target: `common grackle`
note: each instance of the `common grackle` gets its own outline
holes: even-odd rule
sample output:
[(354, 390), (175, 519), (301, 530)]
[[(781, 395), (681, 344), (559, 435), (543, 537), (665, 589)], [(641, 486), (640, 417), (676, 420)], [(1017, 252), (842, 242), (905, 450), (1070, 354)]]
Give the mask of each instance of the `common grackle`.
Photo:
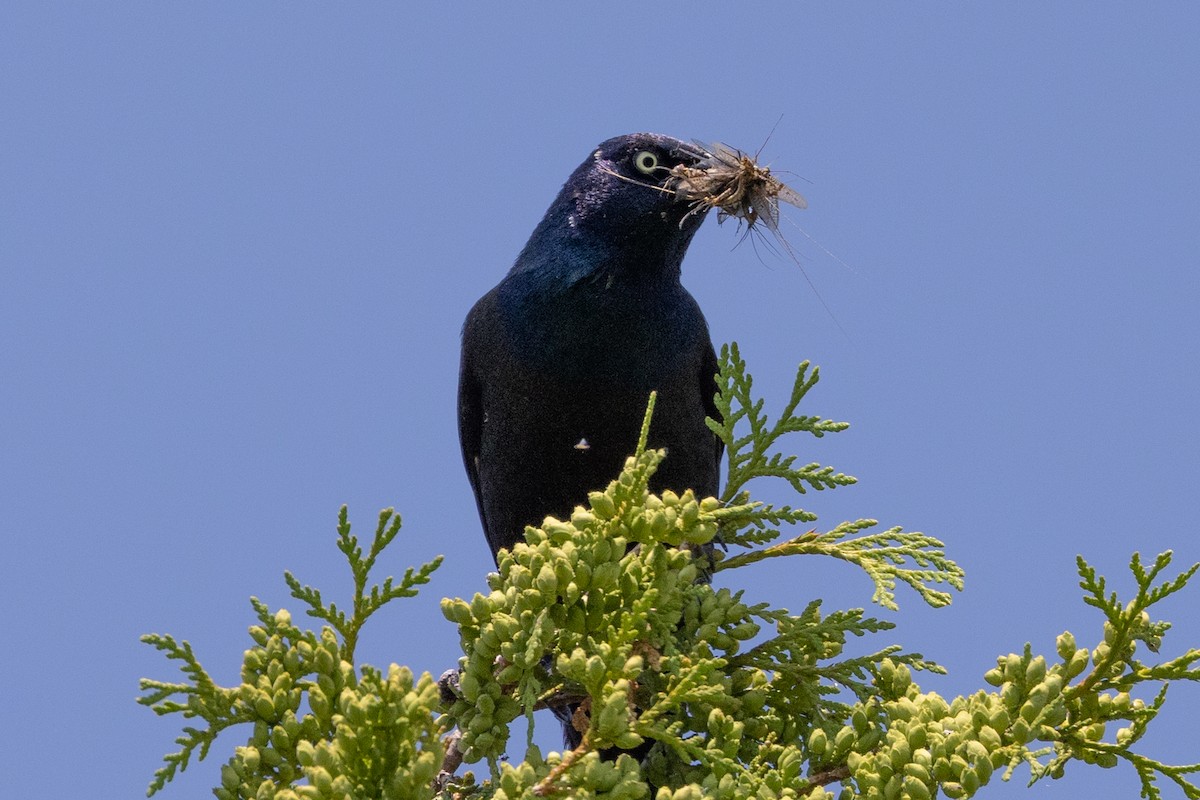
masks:
[(721, 443), (705, 425), (705, 416), (718, 417), (713, 401), (717, 363), (705, 320), (695, 300), (680, 283), (681, 261), (708, 208), (680, 202), (670, 188), (672, 168), (700, 165), (707, 154), (695, 146), (663, 135), (640, 133), (607, 139), (571, 174), (504, 279), (473, 306), (464, 324), (458, 407), (462, 454), (492, 555), (521, 541), (525, 525), (539, 525), (547, 514), (564, 518), (594, 490), (603, 489), (618, 473), (636, 443), (650, 391), (659, 392), (648, 445), (667, 448), (667, 456), (650, 482), (652, 491), (693, 489), (700, 498), (717, 494)]

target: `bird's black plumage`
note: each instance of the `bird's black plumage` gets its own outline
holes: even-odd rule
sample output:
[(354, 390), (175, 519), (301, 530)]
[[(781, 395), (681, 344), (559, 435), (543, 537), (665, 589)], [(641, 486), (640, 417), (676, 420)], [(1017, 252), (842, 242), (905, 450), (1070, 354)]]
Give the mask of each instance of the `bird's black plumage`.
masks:
[(520, 541), (526, 525), (539, 525), (547, 514), (562, 518), (615, 477), (636, 444), (649, 393), (659, 391), (649, 437), (650, 447), (665, 447), (668, 455), (651, 481), (652, 491), (694, 489), (700, 497), (717, 494), (721, 445), (703, 420), (718, 413), (713, 402), (717, 364), (704, 316), (680, 281), (681, 261), (705, 214), (690, 211), (667, 187), (671, 167), (698, 164), (703, 155), (696, 147), (669, 137), (644, 133), (616, 137), (601, 144), (570, 176), (504, 279), (473, 306), (464, 324), (458, 407), (461, 450), (492, 555)]

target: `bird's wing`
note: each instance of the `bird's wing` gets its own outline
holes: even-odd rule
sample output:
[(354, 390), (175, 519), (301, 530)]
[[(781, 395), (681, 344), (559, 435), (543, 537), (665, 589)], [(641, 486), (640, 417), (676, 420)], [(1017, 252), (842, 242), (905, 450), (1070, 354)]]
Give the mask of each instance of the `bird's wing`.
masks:
[[(723, 422), (723, 416), (716, 405), (715, 398), (718, 392), (718, 379), (719, 365), (715, 351), (710, 343), (702, 360), (699, 377), (702, 395), (705, 399), (705, 412), (707, 416), (718, 422)], [(719, 476), (720, 463), (722, 459), (724, 445), (722, 441), (714, 435), (715, 445), (714, 456)], [(721, 490), (718, 484), (717, 492)]]
[(481, 447), (483, 416), (482, 388), (475, 370), (476, 355), (472, 335), (472, 319), (476, 313), (473, 309), (464, 326), (463, 344), (458, 393), (458, 423), (460, 443), (464, 464), (485, 532), (490, 534), (483, 506), (479, 468), (479, 459)]

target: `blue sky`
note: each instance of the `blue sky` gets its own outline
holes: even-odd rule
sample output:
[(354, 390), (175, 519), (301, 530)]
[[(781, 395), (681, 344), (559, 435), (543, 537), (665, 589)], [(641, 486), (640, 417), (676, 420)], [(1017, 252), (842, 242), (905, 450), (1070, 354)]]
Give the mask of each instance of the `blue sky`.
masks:
[[(975, 690), (996, 656), (1032, 643), (1047, 653), (1063, 628), (1092, 643), (1099, 617), (1079, 601), (1073, 558), (1082, 552), (1121, 586), (1128, 555), (1174, 549), (1179, 567), (1197, 560), (1200, 189), (1200, 11), (1192, 4), (764, 4), (742, 9), (677, 4), (406, 9), (399, 5), (11, 3), (0, 11), (0, 506), (4, 517), (0, 593), (8, 612), (1, 668), (0, 757), (9, 797), (140, 796), (179, 728), (133, 703), (139, 676), (173, 679), (174, 669), (136, 637), (152, 630), (188, 639), (217, 679), (235, 682), (253, 595), (298, 611), (280, 578), (284, 569), (344, 600), (349, 579), (332, 535), (340, 504), (367, 535), (381, 507), (398, 507), (406, 528), (382, 569), (395, 573), (444, 552), (448, 561), (423, 594), (379, 616), (359, 648), (364, 661), (441, 672), (457, 658), (456, 634), (436, 610), (441, 596), (471, 596), (491, 566), (458, 454), (454, 412), (460, 322), (473, 301), (502, 276), (564, 179), (601, 139), (640, 129), (732, 144), (762, 153), (810, 202), (783, 224), (805, 271), (708, 220), (683, 267), (717, 342), (738, 340), (764, 394), (780, 404), (799, 360), (812, 359), (824, 376), (807, 409), (853, 423), (848, 433), (798, 445), (801, 455), (858, 476), (861, 485), (803, 499), (825, 525), (862, 515), (940, 536), (967, 572), (967, 591), (936, 613), (903, 593), (897, 630), (878, 639), (918, 650), (953, 670), (925, 686), (948, 695)], [(830, 608), (868, 605), (870, 582), (849, 567), (817, 560), (756, 567), (752, 597), (795, 609), (820, 596)], [(1180, 686), (1143, 749), (1172, 762), (1200, 761), (1193, 723), (1200, 689)], [(1031, 791), (1040, 797), (1136, 797), (1133, 773), (1077, 767)], [(1200, 586), (1161, 608), (1176, 623), (1163, 654), (1200, 644)], [(204, 797), (239, 736), (228, 735), (163, 796)], [(1023, 774), (984, 797), (1027, 797)]]

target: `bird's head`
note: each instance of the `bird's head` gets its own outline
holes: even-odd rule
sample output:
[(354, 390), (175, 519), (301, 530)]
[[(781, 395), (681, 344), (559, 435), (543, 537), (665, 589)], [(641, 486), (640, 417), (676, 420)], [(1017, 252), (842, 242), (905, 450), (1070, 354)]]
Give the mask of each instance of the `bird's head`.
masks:
[(707, 156), (698, 146), (670, 137), (646, 132), (617, 136), (600, 144), (570, 176), (514, 265), (513, 273), (538, 274), (548, 287), (552, 282), (560, 288), (586, 278), (631, 271), (677, 277), (682, 257), (707, 211), (680, 200), (674, 186), (673, 170), (681, 166), (694, 167)]
[(674, 187), (673, 170), (681, 166), (696, 166), (707, 154), (696, 146), (671, 137), (649, 133), (635, 133), (612, 138), (600, 144), (568, 179), (558, 199), (568, 208), (571, 223), (577, 227), (620, 225), (629, 231), (660, 235), (663, 228), (669, 227), (681, 230), (698, 227), (702, 214), (688, 215), (689, 207), (680, 201)]

